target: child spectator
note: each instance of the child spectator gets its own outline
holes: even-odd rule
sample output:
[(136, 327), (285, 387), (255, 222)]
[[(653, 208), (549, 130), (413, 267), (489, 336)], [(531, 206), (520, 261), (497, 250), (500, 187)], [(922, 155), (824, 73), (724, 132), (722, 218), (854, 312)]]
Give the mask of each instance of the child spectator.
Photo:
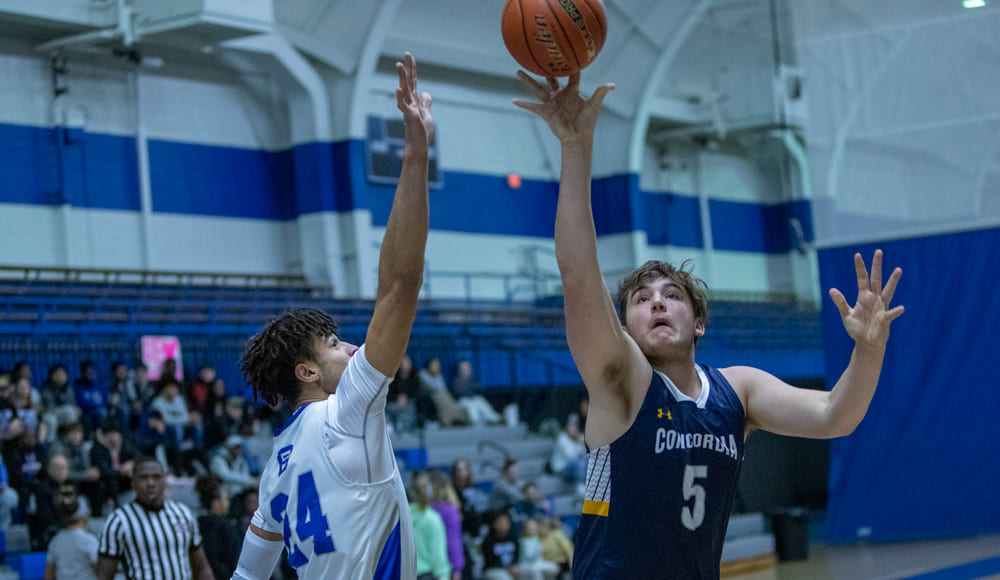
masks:
[(510, 533), (511, 523), (508, 514), (503, 510), (494, 512), (489, 532), (481, 544), (481, 550), (484, 560), (484, 569), (483, 576), (484, 580), (516, 580), (519, 575), (519, 545)]
[(569, 573), (571, 569), (574, 549), (572, 542), (565, 533), (559, 520), (554, 517), (546, 517), (541, 519), (539, 527), (539, 533), (542, 549), (542, 556), (544, 560), (555, 563), (563, 573)]
[(523, 524), (519, 544), (519, 580), (543, 580), (547, 578), (554, 578), (559, 572), (559, 566), (555, 563), (544, 560), (542, 548), (539, 536), (539, 529), (538, 520), (528, 519)]
[(88, 530), (90, 516), (86, 503), (77, 497), (59, 507), (66, 526), (49, 541), (44, 580), (96, 580), (96, 568), (98, 545), (98, 538)]

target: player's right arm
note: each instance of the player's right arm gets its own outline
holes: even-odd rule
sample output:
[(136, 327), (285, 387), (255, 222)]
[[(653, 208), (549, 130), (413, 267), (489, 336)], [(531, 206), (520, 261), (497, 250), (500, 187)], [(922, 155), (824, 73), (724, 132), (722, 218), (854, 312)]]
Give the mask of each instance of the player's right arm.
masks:
[(652, 369), (633, 340), (624, 331), (604, 283), (597, 257), (597, 240), (591, 205), (591, 168), (594, 132), (604, 96), (615, 87), (609, 83), (599, 87), (588, 100), (579, 93), (579, 73), (572, 76), (566, 86), (560, 88), (556, 79), (550, 79), (547, 88), (522, 72), (518, 72), (520, 80), (541, 103), (514, 100), (516, 105), (539, 115), (559, 139), (562, 147), (562, 163), (555, 229), (556, 256), (563, 284), (567, 339), (570, 350), (587, 388), (592, 403), (587, 425), (587, 440), (593, 446), (599, 446), (614, 440), (628, 428), (638, 410)]
[(416, 62), (408, 52), (403, 63), (396, 63), (400, 86), (397, 90), (397, 104), (404, 116), (405, 144), (402, 168), (381, 248), (378, 269), (378, 284), (375, 307), (365, 341), (367, 359), (374, 368), (387, 377), (394, 376), (404, 355), (415, 316), (423, 274), (425, 250), (429, 225), (428, 177), (429, 147), (435, 128), (430, 114), (431, 96), (417, 91)]
[(266, 580), (270, 578), (284, 547), (282, 534), (267, 531), (251, 523), (245, 537), (240, 556), (232, 580)]

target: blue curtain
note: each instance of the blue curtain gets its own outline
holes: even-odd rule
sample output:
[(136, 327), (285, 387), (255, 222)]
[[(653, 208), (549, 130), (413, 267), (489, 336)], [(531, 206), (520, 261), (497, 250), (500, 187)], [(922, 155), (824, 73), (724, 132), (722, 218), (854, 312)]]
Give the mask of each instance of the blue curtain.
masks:
[[(818, 254), (823, 288), (838, 287), (853, 305), (857, 289), (852, 254), (860, 251), (869, 267), (875, 248), (884, 250), (884, 277), (899, 265), (904, 272), (893, 303), (905, 305), (906, 313), (894, 322), (879, 386), (867, 415), (855, 433), (832, 443), (827, 531), (828, 541), (843, 543), (861, 540), (890, 541), (969, 536), (1000, 531), (1000, 388), (994, 368), (1000, 356), (1000, 228), (824, 250)], [(853, 348), (832, 302), (828, 297), (822, 310), (828, 384), (833, 386), (848, 363)]]

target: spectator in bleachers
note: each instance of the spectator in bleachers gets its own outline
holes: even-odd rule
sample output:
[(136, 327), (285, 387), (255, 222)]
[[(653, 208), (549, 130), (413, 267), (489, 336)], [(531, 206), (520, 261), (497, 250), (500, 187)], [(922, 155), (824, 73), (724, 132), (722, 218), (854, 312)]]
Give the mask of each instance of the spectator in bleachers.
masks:
[(8, 475), (2, 452), (0, 454), (0, 529), (5, 529), (12, 523), (14, 510), (18, 508), (19, 500), (18, 494), (13, 488), (9, 486)]
[(190, 409), (195, 410), (204, 415), (206, 411), (206, 405), (216, 379), (216, 372), (215, 368), (209, 365), (204, 365), (198, 369), (198, 373), (195, 379), (191, 382), (187, 397)]
[[(237, 529), (242, 530), (248, 529), (254, 515), (259, 507), (259, 492), (258, 488), (248, 488), (242, 493), (234, 497), (230, 509), (230, 516), (234, 518), (236, 522)], [(288, 558), (285, 558), (286, 563)]]
[(151, 410), (138, 430), (137, 444), (140, 454), (155, 457), (167, 466), (171, 463), (168, 451), (170, 444), (165, 422), (161, 413), (156, 410)]
[(412, 474), (411, 483), (407, 492), (413, 524), (417, 561), (417, 580), (449, 580), (451, 573), (451, 566), (448, 555), (446, 530), (440, 514), (429, 506), (432, 490), (429, 474), (424, 471), (417, 471)]
[(207, 423), (210, 417), (223, 415), (227, 397), (226, 385), (224, 379), (217, 378), (212, 381), (206, 397), (201, 407), (197, 409)]
[(221, 408), (217, 403), (213, 403), (209, 414), (206, 418), (205, 429), (205, 447), (211, 449), (221, 444), (231, 435), (241, 435), (251, 428), (246, 411), (247, 404), (245, 398), (238, 396), (227, 397)]
[(161, 414), (166, 425), (168, 436), (174, 445), (179, 447), (179, 443), (184, 437), (184, 431), (189, 421), (189, 411), (186, 401), (180, 395), (180, 383), (171, 376), (167, 376), (160, 381), (160, 390), (158, 395), (154, 397), (150, 405), (151, 411), (157, 411)]
[(478, 538), (480, 534), (480, 528), (483, 523), (482, 515), (487, 508), (488, 499), (484, 492), (475, 486), (472, 476), (471, 466), (465, 458), (457, 458), (451, 466), (451, 476), (452, 484), (458, 495), (462, 520), (462, 529), (464, 534), (471, 538)]
[(387, 416), (397, 433), (406, 433), (415, 430), (422, 422), (418, 416), (417, 401), (420, 391), (420, 382), (413, 368), (412, 360), (409, 355), (404, 355), (393, 381), (389, 386), (386, 409)]
[(196, 478), (195, 487), (204, 514), (198, 517), (198, 527), (202, 537), (206, 539), (204, 546), (208, 562), (217, 580), (226, 580), (233, 576), (242, 546), (243, 534), (238, 530), (234, 521), (229, 517), (230, 505), (230, 496), (218, 478), (212, 475), (203, 475)]
[(16, 407), (12, 401), (12, 397), (14, 388), (11, 382), (8, 374), (0, 372), (0, 443), (5, 443), (19, 437), (24, 428), (23, 421), (18, 418), (18, 413)]
[(75, 393), (69, 383), (67, 371), (63, 365), (57, 363), (49, 368), (47, 379), (42, 385), (41, 389), (42, 405), (45, 410), (42, 419), (46, 426), (47, 433), (51, 436), (57, 435), (58, 428), (62, 425), (79, 421), (81, 412), (76, 403)]
[(488, 423), (499, 423), (503, 417), (493, 408), (491, 403), (482, 395), (480, 385), (473, 375), (471, 363), (465, 359), (458, 363), (455, 377), (452, 382), (452, 393), (457, 399), (459, 404), (466, 412), (472, 424), (477, 425), (484, 425)]
[(452, 571), (451, 580), (461, 580), (465, 562), (463, 550), (462, 525), (459, 499), (448, 475), (442, 471), (437, 470), (430, 473), (431, 492), (430, 505), (441, 516), (445, 529), (447, 552)]
[(41, 397), (37, 390), (30, 386), (30, 378), (23, 376), (15, 381), (11, 401), (17, 411), (17, 415), (23, 422), (25, 430), (31, 430), (35, 433), (39, 441), (45, 441), (47, 433), (45, 427), (41, 421), (42, 414)]
[(546, 561), (543, 556), (543, 552), (539, 535), (539, 522), (534, 519), (529, 519), (523, 522), (521, 533), (519, 537), (519, 580), (542, 580), (555, 578), (559, 571), (559, 566), (553, 562)]
[(469, 413), (457, 403), (449, 391), (444, 377), (442, 373), (440, 360), (435, 357), (429, 360), (425, 368), (420, 370), (418, 375), (422, 391), (428, 394), (433, 402), (435, 411), (435, 417), (442, 427), (449, 427), (453, 425), (469, 425)]
[(96, 580), (96, 568), (98, 545), (98, 539), (89, 529), (90, 514), (86, 503), (78, 497), (61, 505), (60, 510), (64, 526), (51, 540), (48, 545), (44, 580)]
[(516, 580), (519, 576), (519, 546), (517, 541), (510, 533), (511, 524), (509, 515), (503, 510), (495, 511), (490, 525), (490, 531), (484, 539), (480, 547), (483, 557), (484, 568), (483, 575), (483, 580)]
[(132, 410), (131, 399), (134, 395), (134, 387), (130, 378), (130, 370), (125, 363), (118, 361), (111, 364), (111, 378), (108, 389), (109, 416), (115, 417), (124, 427), (130, 424)]
[(4, 449), (4, 458), (7, 469), (9, 485), (17, 492), (20, 501), (19, 510), (22, 515), (27, 514), (33, 492), (38, 480), (42, 477), (47, 456), (43, 448), (38, 442), (34, 432), (17, 427), (20, 423), (20, 419), (13, 419), (12, 424), (12, 431), (15, 427), (20, 430), (17, 435), (5, 442)]
[(555, 517), (543, 517), (539, 523), (539, 533), (542, 549), (542, 557), (547, 561), (555, 563), (559, 568), (561, 573), (569, 573), (572, 565), (573, 551), (573, 544), (564, 531), (560, 521)]
[(119, 506), (118, 496), (121, 492), (130, 489), (133, 467), (138, 455), (132, 446), (123, 436), (121, 425), (116, 419), (109, 417), (102, 422), (100, 435), (96, 438), (90, 454), (92, 465), (99, 470), (98, 492), (94, 495), (93, 514), (99, 517), (103, 514), (107, 502), (111, 501), (115, 509)]
[(236, 496), (248, 488), (254, 488), (258, 486), (260, 480), (252, 475), (248, 464), (244, 456), (244, 439), (238, 435), (230, 435), (226, 440), (224, 445), (215, 451), (210, 463), (210, 472), (220, 479), (230, 497)]
[(57, 440), (49, 448), (49, 456), (62, 455), (66, 457), (69, 463), (69, 473), (68, 480), (76, 485), (81, 494), (87, 497), (92, 505), (96, 505), (97, 488), (100, 477), (100, 470), (91, 463), (90, 444), (84, 441), (84, 432), (82, 424), (75, 422), (60, 426)]
[(10, 379), (12, 383), (16, 383), (18, 380), (27, 379), (30, 385), (32, 375), (30, 365), (28, 365), (26, 361), (18, 361), (14, 366), (10, 374)]
[[(161, 366), (159, 379), (155, 382), (153, 390), (155, 394), (160, 394), (167, 383), (171, 381), (180, 381), (181, 377), (179, 376), (176, 359), (172, 358), (166, 358)], [(177, 387), (180, 388), (179, 382)]]
[(103, 419), (107, 416), (108, 396), (106, 389), (97, 382), (96, 369), (95, 364), (90, 360), (80, 362), (80, 375), (73, 384), (77, 405), (81, 411), (81, 421), (84, 426), (86, 436), (91, 438)]
[(579, 488), (584, 484), (587, 467), (587, 454), (582, 432), (579, 425), (579, 417), (572, 413), (557, 438), (550, 462), (551, 471), (560, 476), (566, 483), (575, 487), (578, 495), (583, 496), (583, 490)]
[(521, 491), (521, 498), (517, 501), (512, 503), (509, 508), (512, 524), (512, 535), (519, 538), (522, 534), (524, 523), (530, 520), (555, 514), (554, 513), (551, 502), (541, 494), (538, 485), (532, 481), (523, 485)]
[(505, 461), (502, 468), (500, 477), (494, 483), (490, 494), (488, 507), (492, 510), (505, 510), (522, 499), (522, 493), (518, 479), (518, 464), (516, 459), (510, 458)]
[(147, 410), (152, 400), (156, 396), (155, 386), (149, 379), (147, 364), (140, 364), (135, 370), (134, 376), (132, 382), (132, 392), (128, 393), (131, 406), (131, 414), (130, 427), (133, 429), (138, 429), (141, 423), (141, 419)]
[(68, 480), (69, 464), (65, 456), (55, 454), (49, 458), (45, 469), (32, 484), (24, 496), (29, 499), (26, 511), (32, 551), (44, 551), (49, 542), (62, 526), (61, 513), (61, 499), (64, 495), (62, 488), (65, 483), (74, 496), (76, 492)]

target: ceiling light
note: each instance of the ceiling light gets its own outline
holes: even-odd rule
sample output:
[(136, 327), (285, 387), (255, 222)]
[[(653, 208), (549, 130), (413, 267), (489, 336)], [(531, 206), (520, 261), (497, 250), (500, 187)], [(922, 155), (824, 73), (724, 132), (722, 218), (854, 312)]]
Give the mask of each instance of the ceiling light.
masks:
[(975, 8), (984, 7), (986, 4), (985, 0), (963, 0), (963, 6), (966, 8)]

